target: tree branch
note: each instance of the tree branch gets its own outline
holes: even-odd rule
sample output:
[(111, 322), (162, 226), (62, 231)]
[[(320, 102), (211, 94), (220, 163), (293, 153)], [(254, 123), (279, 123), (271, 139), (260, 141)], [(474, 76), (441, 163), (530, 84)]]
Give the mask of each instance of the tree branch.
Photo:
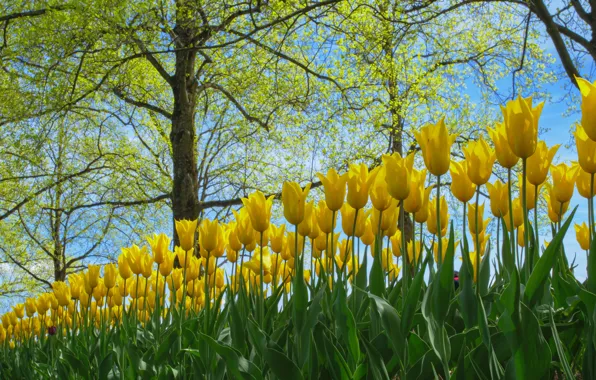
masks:
[(113, 88), (112, 92), (126, 103), (152, 111), (160, 114), (168, 119), (172, 120), (172, 114), (169, 112), (157, 106), (144, 102), (136, 100), (126, 96), (121, 90), (117, 88)]

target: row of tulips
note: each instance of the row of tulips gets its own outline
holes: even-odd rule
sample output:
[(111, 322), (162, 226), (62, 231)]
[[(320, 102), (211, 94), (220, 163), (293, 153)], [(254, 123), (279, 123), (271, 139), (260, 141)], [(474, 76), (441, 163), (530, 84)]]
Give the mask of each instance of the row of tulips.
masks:
[[(2, 316), (0, 373), (31, 377), (69, 374), (85, 377), (187, 377), (194, 374), (220, 378), (332, 377), (337, 378), (425, 378), (429, 376), (471, 378), (543, 378), (557, 372), (569, 377), (582, 370), (586, 378), (593, 378), (596, 350), (591, 337), (595, 337), (596, 275), (592, 273), (594, 254), (588, 253), (588, 280), (584, 285), (575, 279), (561, 243), (572, 219), (563, 222), (575, 188), (588, 200), (589, 223), (575, 226), (580, 247), (590, 252), (594, 234), (593, 194), (596, 169), (596, 118), (590, 115), (596, 96), (595, 86), (578, 77), (583, 98), (582, 119), (574, 133), (578, 156), (577, 163), (550, 165), (559, 146), (549, 147), (538, 139), (538, 123), (543, 104), (534, 106), (531, 98), (516, 98), (502, 107), (503, 121), (487, 131), (493, 144), (481, 137), (463, 147), (464, 161), (451, 161), (451, 147), (457, 136), (450, 135), (443, 119), (414, 133), (422, 152), (425, 169), (415, 169), (415, 153), (383, 155), (381, 165), (370, 170), (365, 164), (351, 164), (347, 173), (339, 174), (333, 169), (318, 175), (324, 189), (324, 201), (308, 201), (310, 186), (284, 182), (281, 197), (286, 224), (271, 224), (273, 199), (258, 191), (249, 195), (227, 224), (213, 219), (175, 221), (179, 244), (171, 250), (171, 240), (164, 234), (147, 237), (148, 246), (123, 248), (117, 264), (90, 265), (86, 271), (54, 283), (51, 291), (27, 300)], [(451, 195), (463, 205), (461, 240), (456, 242), (442, 183), (449, 172)], [(539, 250), (538, 215), (540, 197), (545, 199), (553, 233), (551, 244)], [(480, 196), (483, 185), (487, 189), (491, 213), (497, 223), (495, 260), (491, 261), (491, 237)], [(460, 287), (453, 287), (454, 252), (461, 252)], [(507, 171), (507, 182), (490, 182), (496, 161)], [(584, 333), (578, 337), (562, 335), (578, 328), (580, 319)], [(568, 326), (559, 335), (557, 317)], [(32, 358), (43, 364), (25, 367)], [(397, 227), (413, 225), (408, 234)], [(517, 184), (512, 177), (521, 163)], [(473, 249), (468, 248), (468, 229)]]

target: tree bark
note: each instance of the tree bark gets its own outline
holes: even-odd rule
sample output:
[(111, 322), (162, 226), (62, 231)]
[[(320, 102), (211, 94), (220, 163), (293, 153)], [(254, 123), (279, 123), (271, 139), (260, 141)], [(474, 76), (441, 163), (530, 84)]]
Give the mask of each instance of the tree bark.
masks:
[[(198, 194), (198, 173), (196, 147), (196, 137), (194, 121), (195, 116), (197, 92), (197, 84), (194, 71), (197, 51), (190, 48), (193, 44), (193, 39), (196, 34), (195, 22), (192, 16), (192, 12), (187, 2), (177, 2), (177, 23), (174, 29), (177, 38), (176, 43), (178, 50), (175, 56), (175, 72), (172, 78), (172, 87), (174, 100), (172, 118), (172, 125), (170, 136), (174, 176), (173, 181), (172, 198), (173, 220), (187, 219), (191, 220), (198, 219), (200, 206)], [(174, 244), (179, 245), (179, 239), (174, 228)]]

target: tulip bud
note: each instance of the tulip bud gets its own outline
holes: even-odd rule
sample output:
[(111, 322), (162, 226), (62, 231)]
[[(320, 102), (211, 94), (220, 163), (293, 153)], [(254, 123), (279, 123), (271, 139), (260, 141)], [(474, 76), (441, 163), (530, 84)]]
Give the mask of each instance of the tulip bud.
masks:
[(325, 202), (330, 211), (338, 211), (342, 207), (346, 193), (346, 182), (348, 178), (348, 174), (339, 175), (334, 168), (328, 169), (327, 176), (317, 172), (317, 176), (321, 181), (323, 185), (325, 193)]
[(537, 107), (532, 108), (532, 98), (522, 98), (520, 97), (508, 102), (505, 107), (501, 106), (504, 119), (504, 123), (507, 131), (507, 136), (510, 148), (515, 155), (521, 158), (527, 158), (533, 155), (536, 149), (538, 132), (538, 122), (544, 103), (540, 103)]
[(284, 212), (284, 216), (289, 223), (293, 225), (299, 225), (304, 220), (305, 206), (305, 201), (310, 189), (311, 184), (309, 184), (302, 190), (297, 182), (284, 182), (282, 189), (282, 200)]
[(421, 148), (426, 168), (432, 174), (436, 176), (440, 176), (447, 173), (449, 169), (451, 159), (450, 154), (452, 144), (455, 142), (456, 136), (448, 133), (443, 117), (437, 124), (429, 124), (421, 128), (420, 132), (414, 131), (416, 139)]
[(183, 250), (188, 251), (194, 248), (195, 236), (197, 228), (198, 220), (188, 220), (184, 219), (182, 220), (176, 220), (175, 223), (176, 232), (180, 241), (180, 245)]

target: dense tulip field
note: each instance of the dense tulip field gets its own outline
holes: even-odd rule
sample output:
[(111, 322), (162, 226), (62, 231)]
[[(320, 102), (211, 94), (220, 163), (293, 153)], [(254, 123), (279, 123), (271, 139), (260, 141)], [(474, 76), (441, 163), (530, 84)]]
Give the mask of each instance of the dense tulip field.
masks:
[[(470, 141), (463, 151), (464, 161), (452, 161), (451, 148), (456, 136), (450, 135), (443, 120), (421, 128), (414, 136), (422, 151), (382, 156), (382, 165), (371, 169), (363, 164), (351, 164), (348, 173), (317, 174), (324, 190), (324, 201), (309, 201), (310, 186), (286, 181), (280, 194), (286, 224), (275, 225), (270, 221), (273, 198), (258, 192), (249, 195), (228, 223), (212, 219), (175, 221), (179, 245), (172, 248), (170, 237), (163, 234), (147, 237), (147, 244), (123, 248), (116, 264), (89, 265), (87, 271), (69, 276), (66, 282), (55, 282), (51, 291), (26, 300), (1, 317), (0, 333), (0, 378), (55, 378), (362, 379), (489, 379), (596, 378), (596, 250), (593, 205), (596, 148), (596, 86), (578, 78), (583, 97), (582, 118), (574, 131), (578, 162), (550, 165), (558, 149), (538, 140), (538, 126), (543, 104), (534, 105), (531, 98), (517, 98), (502, 107), (503, 121), (487, 131), (491, 140)], [(587, 256), (587, 281), (577, 281), (562, 244), (576, 213), (568, 207), (576, 186), (589, 212), (588, 223), (574, 225), (578, 241)], [(541, 203), (547, 205), (552, 234), (550, 243), (540, 244), (536, 227)], [(445, 183), (449, 183), (452, 196), (463, 204), (463, 213), (449, 215)], [(492, 181), (496, 162), (508, 172), (508, 182)], [(485, 211), (496, 219), (496, 234), (488, 235)], [(414, 168), (418, 152), (425, 168)], [(488, 205), (479, 198), (485, 185)], [(458, 240), (451, 220), (458, 220)]]

